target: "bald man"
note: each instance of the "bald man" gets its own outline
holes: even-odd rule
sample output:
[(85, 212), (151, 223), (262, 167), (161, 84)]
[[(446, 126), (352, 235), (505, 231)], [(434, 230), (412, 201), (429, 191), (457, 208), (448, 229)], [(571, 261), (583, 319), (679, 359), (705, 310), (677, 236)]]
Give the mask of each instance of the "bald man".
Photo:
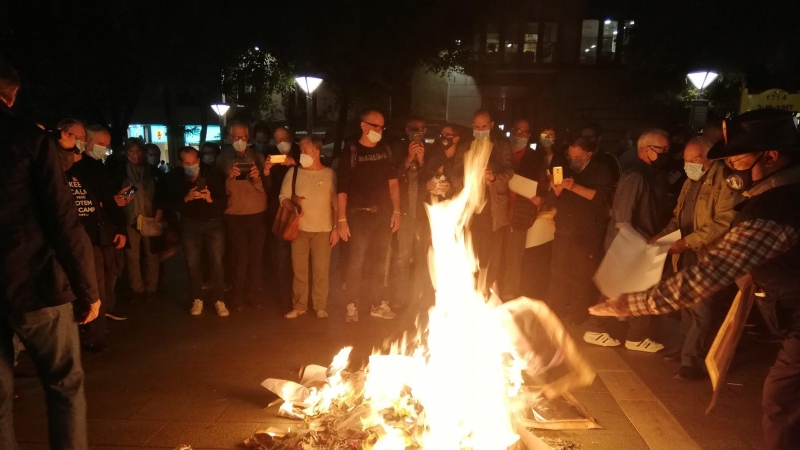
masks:
[[(673, 255), (673, 267), (676, 271), (696, 264), (720, 239), (728, 230), (735, 215), (734, 206), (742, 200), (741, 196), (728, 188), (725, 182), (724, 165), (722, 161), (715, 162), (707, 158), (708, 153), (714, 143), (706, 138), (696, 138), (687, 143), (684, 152), (684, 167), (688, 178), (683, 185), (673, 217), (665, 229), (658, 234), (653, 240), (677, 230), (681, 231), (682, 238), (674, 243), (668, 252)], [(682, 311), (683, 329), (688, 329), (680, 355), (681, 367), (675, 377), (681, 379), (697, 379), (703, 377), (704, 360), (709, 347), (718, 307), (724, 297), (732, 298), (737, 288), (732, 287), (733, 291), (725, 290)]]

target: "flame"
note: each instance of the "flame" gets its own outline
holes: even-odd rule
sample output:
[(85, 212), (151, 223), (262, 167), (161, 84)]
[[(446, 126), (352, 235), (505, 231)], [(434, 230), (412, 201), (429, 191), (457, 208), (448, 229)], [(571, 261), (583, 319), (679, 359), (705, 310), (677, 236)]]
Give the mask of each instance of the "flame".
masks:
[(364, 372), (346, 372), (352, 347), (346, 347), (336, 355), (328, 369), (326, 385), (319, 390), (313, 390), (305, 414), (317, 420), (308, 420), (310, 430), (359, 428), (373, 437), (363, 447), (375, 450), (422, 448), (441, 450), (498, 450), (508, 448), (519, 440), (512, 417), (511, 398), (519, 391), (523, 362), (515, 357), (511, 338), (499, 315), (493, 313), (481, 286), (475, 287), (476, 258), (472, 253), (467, 227), (471, 215), (484, 205), (484, 173), (491, 151), (491, 142), (478, 139), (464, 155), (464, 188), (456, 198), (427, 207), (432, 227), (431, 275), (436, 289), (436, 305), (430, 310), (427, 329), (417, 331), (416, 335), (389, 344), (388, 354), (373, 354)]

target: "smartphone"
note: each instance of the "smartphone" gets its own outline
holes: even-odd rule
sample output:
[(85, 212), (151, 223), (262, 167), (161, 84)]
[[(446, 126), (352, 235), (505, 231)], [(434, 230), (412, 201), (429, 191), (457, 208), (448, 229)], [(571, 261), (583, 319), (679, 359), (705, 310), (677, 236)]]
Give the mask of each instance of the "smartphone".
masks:
[(559, 166), (555, 167), (553, 167), (553, 184), (558, 185), (562, 184), (563, 180), (563, 168)]
[(207, 181), (203, 178), (198, 178), (197, 180), (196, 187), (197, 191), (201, 191), (205, 189), (207, 185), (206, 182)]
[(281, 155), (270, 155), (269, 158), (269, 162), (275, 164), (281, 164), (285, 162), (287, 158), (287, 155), (283, 154)]
[(137, 192), (138, 188), (134, 187), (136, 186), (132, 186), (121, 194), (129, 198), (131, 197)]
[(240, 175), (236, 177), (236, 180), (247, 180), (250, 178), (250, 174), (251, 168), (253, 164), (251, 163), (237, 163), (237, 166), (240, 172)]
[(422, 134), (420, 133), (414, 133), (413, 132), (412, 137), (413, 142), (418, 144), (422, 142)]

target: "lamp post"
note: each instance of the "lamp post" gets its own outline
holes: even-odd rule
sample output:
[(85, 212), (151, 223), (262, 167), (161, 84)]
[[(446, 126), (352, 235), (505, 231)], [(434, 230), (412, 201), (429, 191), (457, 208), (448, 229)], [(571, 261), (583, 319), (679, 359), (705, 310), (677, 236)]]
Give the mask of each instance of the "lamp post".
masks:
[(707, 71), (700, 71), (687, 74), (688, 79), (697, 90), (697, 98), (691, 101), (690, 108), (690, 116), (689, 120), (691, 128), (699, 127), (705, 124), (708, 115), (709, 101), (703, 98), (703, 91), (718, 77), (718, 73)]
[[(224, 138), (223, 139), (224, 134), (225, 124), (225, 115), (230, 107), (228, 104), (222, 103), (216, 103), (211, 105), (212, 110), (219, 116), (220, 124), (220, 145), (222, 145)], [(201, 137), (201, 141), (206, 137)]]
[(296, 81), (300, 88), (306, 93), (307, 111), (307, 132), (308, 136), (312, 136), (313, 124), (313, 115), (312, 94), (319, 86), (324, 81), (320, 78), (308, 76), (296, 77)]

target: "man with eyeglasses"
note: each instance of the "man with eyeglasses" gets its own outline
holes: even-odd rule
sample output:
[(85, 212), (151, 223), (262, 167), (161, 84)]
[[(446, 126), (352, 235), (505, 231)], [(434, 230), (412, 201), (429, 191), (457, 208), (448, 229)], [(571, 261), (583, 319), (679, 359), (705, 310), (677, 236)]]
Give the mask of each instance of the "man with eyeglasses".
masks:
[(261, 179), (262, 170), (268, 172), (271, 166), (265, 162), (264, 155), (252, 147), (248, 147), (249, 135), (248, 127), (242, 122), (234, 121), (229, 124), (228, 138), (232, 145), (224, 150), (217, 160), (217, 164), (227, 176), (225, 184), (228, 200), (224, 215), (226, 231), (232, 245), (233, 270), (232, 274), (234, 293), (233, 303), (238, 311), (242, 311), (245, 300), (251, 306), (258, 308), (261, 302), (260, 297), (264, 242), (268, 225), (266, 221), (267, 200), (265, 187), (269, 187)]
[(412, 259), (415, 259), (418, 234), (417, 229), (417, 217), (427, 220), (422, 205), (421, 183), (420, 176), (421, 167), (425, 164), (427, 148), (425, 137), (427, 130), (426, 122), (422, 117), (413, 116), (407, 121), (405, 129), (406, 138), (397, 140), (392, 146), (392, 153), (395, 159), (403, 158), (395, 163), (400, 191), (402, 218), (400, 227), (395, 235), (397, 242), (392, 244), (392, 252), (390, 276), (391, 294), (392, 294), (391, 307), (395, 309), (402, 308), (410, 298), (410, 294), (414, 291), (414, 287), (418, 281), (411, 271)]
[(372, 304), (370, 315), (377, 318), (392, 319), (396, 317), (388, 302), (381, 297), (386, 258), (392, 235), (400, 227), (401, 219), (400, 190), (396, 172), (392, 166), (392, 152), (387, 144), (381, 142), (385, 124), (384, 115), (376, 109), (368, 109), (360, 114), (361, 135), (359, 139), (345, 146), (340, 156), (337, 171), (338, 227), (341, 239), (349, 244), (347, 267), (345, 271), (346, 293), (349, 298), (346, 308), (345, 320), (349, 323), (357, 322), (360, 300), (369, 300)]
[[(623, 225), (628, 224), (640, 233), (645, 239), (650, 239), (665, 228), (671, 217), (670, 211), (665, 207), (668, 188), (667, 179), (657, 172), (666, 168), (670, 160), (668, 132), (658, 129), (650, 129), (643, 132), (637, 142), (637, 157), (625, 171), (622, 176), (612, 204), (612, 214), (605, 240), (605, 249), (608, 250)], [(630, 320), (625, 347), (630, 350), (654, 353), (664, 349), (663, 345), (650, 339), (652, 321), (650, 317), (644, 317)], [(591, 319), (588, 331), (584, 334), (584, 341), (591, 344), (609, 347), (620, 346), (620, 341), (610, 336), (607, 330), (608, 321)]]
[(725, 180), (730, 188), (741, 192), (747, 200), (736, 207), (738, 214), (720, 243), (706, 254), (699, 262), (660, 282), (646, 291), (623, 295), (591, 308), (590, 313), (595, 315), (621, 317), (664, 314), (687, 307), (709, 297), (735, 281), (743, 290), (753, 283), (785, 308), (790, 330), (764, 384), (762, 404), (763, 406), (764, 450), (800, 449), (800, 404), (797, 394), (800, 390), (800, 258), (800, 166), (800, 138), (791, 112), (772, 108), (747, 112), (723, 124), (724, 145), (715, 146), (708, 154), (709, 159), (723, 159), (732, 172)]

